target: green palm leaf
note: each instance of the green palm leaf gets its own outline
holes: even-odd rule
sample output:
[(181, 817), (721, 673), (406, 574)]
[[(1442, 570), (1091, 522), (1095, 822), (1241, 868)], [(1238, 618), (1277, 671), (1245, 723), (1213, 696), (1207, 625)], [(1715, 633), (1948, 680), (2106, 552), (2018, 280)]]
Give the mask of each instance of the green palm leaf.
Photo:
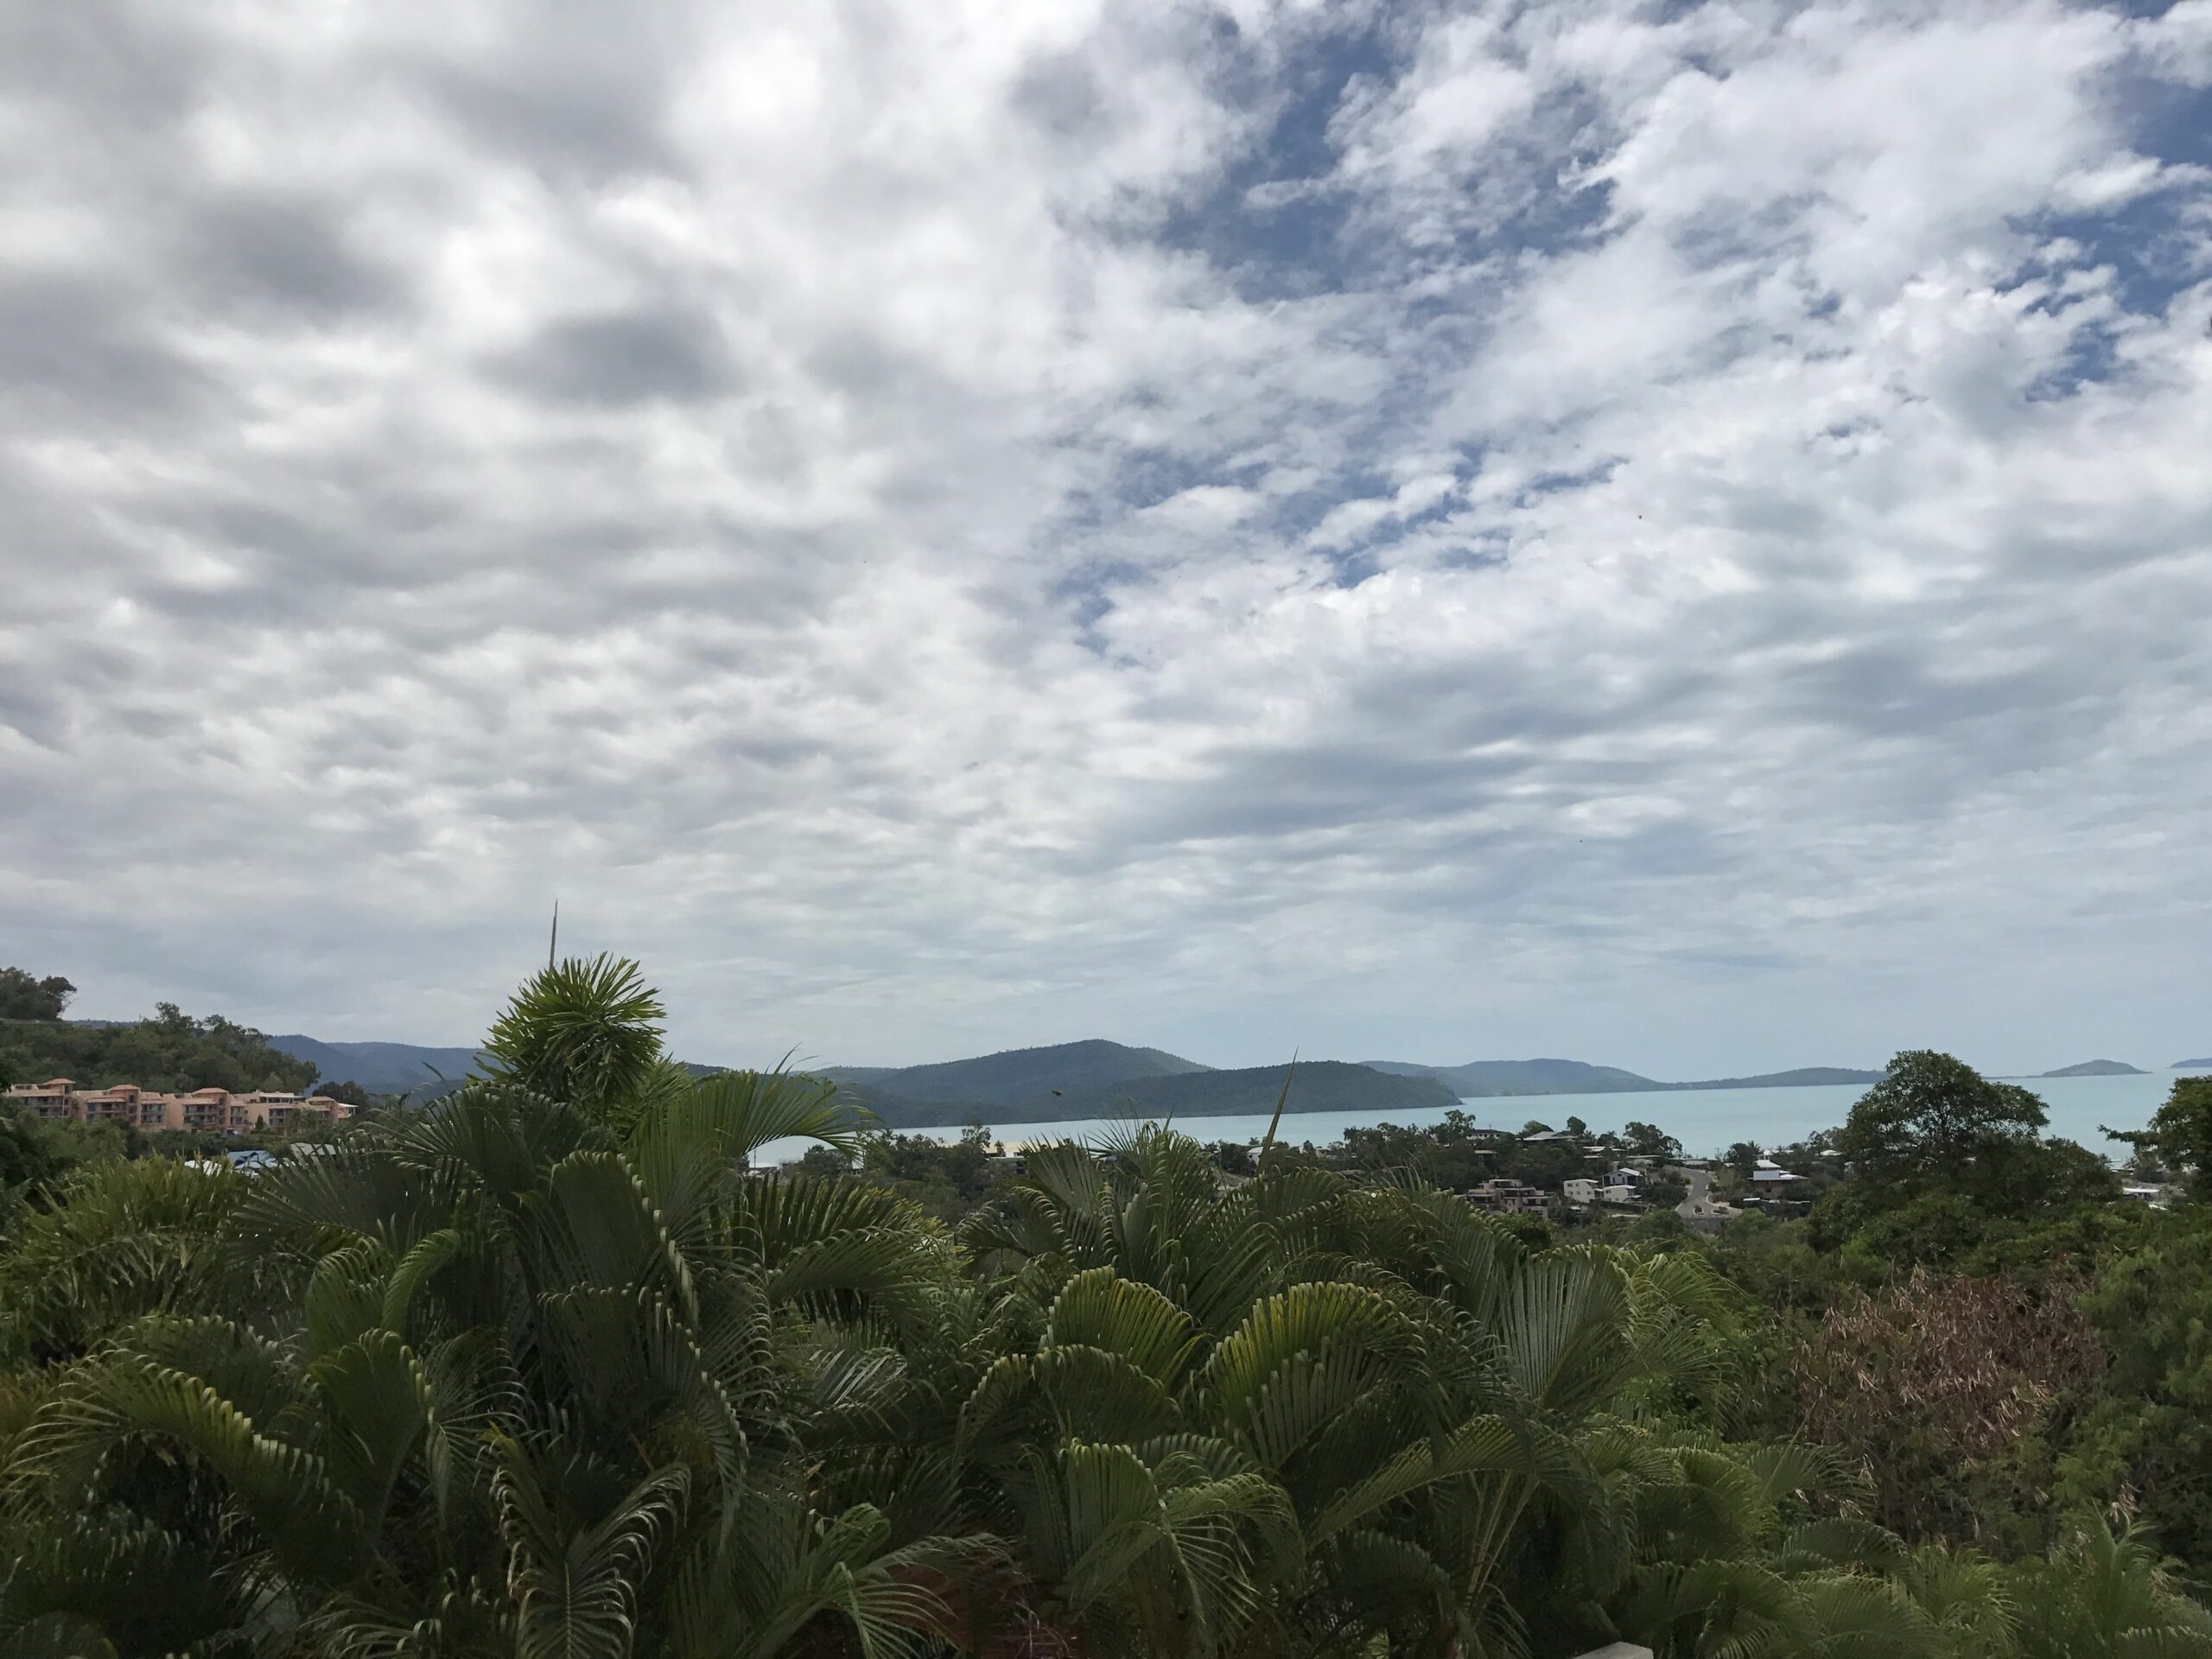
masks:
[(599, 1515), (578, 1515), (547, 1489), (532, 1459), (518, 1441), (502, 1437), (497, 1444), (498, 1471), (494, 1483), (501, 1533), (509, 1551), (507, 1587), (517, 1605), (517, 1659), (618, 1659), (630, 1651), (635, 1636), (636, 1589), (660, 1545), (678, 1522), (690, 1484), (686, 1471), (673, 1467), (653, 1470)]

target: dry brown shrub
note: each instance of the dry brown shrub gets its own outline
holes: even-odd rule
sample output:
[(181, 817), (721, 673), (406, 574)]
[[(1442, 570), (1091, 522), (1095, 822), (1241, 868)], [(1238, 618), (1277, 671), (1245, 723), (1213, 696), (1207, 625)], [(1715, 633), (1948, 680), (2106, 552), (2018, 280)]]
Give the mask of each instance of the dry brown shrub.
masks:
[(1938, 1274), (1922, 1268), (1874, 1294), (1860, 1294), (1828, 1312), (1818, 1331), (1798, 1345), (1790, 1363), (1802, 1436), (1847, 1451), (1863, 1461), (1876, 1497), (1876, 1519), (1910, 1537), (1974, 1541), (1987, 1535), (1966, 1487), (1975, 1465), (2004, 1455), (2041, 1424), (2056, 1400), (2101, 1376), (2107, 1357), (2092, 1326), (2075, 1304), (2085, 1282), (2071, 1272), (2054, 1272), (2037, 1285)]

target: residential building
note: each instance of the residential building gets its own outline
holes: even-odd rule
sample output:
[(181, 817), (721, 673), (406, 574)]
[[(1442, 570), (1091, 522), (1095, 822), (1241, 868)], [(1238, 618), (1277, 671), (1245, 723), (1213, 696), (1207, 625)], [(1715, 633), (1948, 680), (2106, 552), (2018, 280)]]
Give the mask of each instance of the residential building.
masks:
[(1596, 1201), (1599, 1191), (1599, 1183), (1592, 1178), (1573, 1178), (1564, 1181), (1562, 1190), (1563, 1197), (1571, 1204), (1586, 1205)]
[(1752, 1184), (1757, 1188), (1776, 1188), (1802, 1180), (1806, 1178), (1783, 1168), (1770, 1160), (1762, 1158), (1756, 1163), (1751, 1174)]
[(13, 1084), (9, 1087), (6, 1097), (8, 1103), (41, 1119), (49, 1120), (71, 1116), (70, 1103), (74, 1090), (73, 1081), (67, 1078), (55, 1078), (41, 1084)]
[(200, 1132), (238, 1133), (248, 1126), (244, 1112), (234, 1104), (234, 1098), (228, 1091), (211, 1086), (173, 1097), (174, 1111), (165, 1126)]
[(1493, 1178), (1467, 1190), (1465, 1196), (1476, 1207), (1490, 1213), (1543, 1216), (1547, 1209), (1547, 1195), (1540, 1190), (1510, 1177)]
[(116, 1122), (144, 1130), (163, 1128), (167, 1096), (146, 1092), (135, 1084), (126, 1084), (103, 1090), (72, 1091), (73, 1109), (68, 1115), (91, 1123)]
[(56, 1078), (42, 1083), (10, 1084), (4, 1102), (45, 1121), (73, 1120), (93, 1124), (113, 1122), (143, 1130), (183, 1129), (208, 1133), (238, 1134), (251, 1130), (285, 1131), (305, 1121), (342, 1122), (358, 1110), (353, 1104), (327, 1096), (266, 1091), (237, 1094), (213, 1086), (178, 1095), (148, 1091), (129, 1083), (96, 1090), (79, 1090), (72, 1079)]

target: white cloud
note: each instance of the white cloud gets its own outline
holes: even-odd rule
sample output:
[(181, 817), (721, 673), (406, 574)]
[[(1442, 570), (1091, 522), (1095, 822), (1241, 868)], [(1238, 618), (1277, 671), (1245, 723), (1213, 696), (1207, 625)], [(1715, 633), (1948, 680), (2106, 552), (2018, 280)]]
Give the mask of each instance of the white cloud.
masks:
[(2211, 803), (2212, 289), (2205, 176), (2152, 117), (2202, 85), (2200, 0), (2147, 22), (2056, 5), (1700, 7), (1668, 18), (1594, 4), (1389, 15), (1364, 46), (1349, 10), (1160, 6), (666, 10), (652, 29), (520, 7), (28, 10), (0, 38), (0, 132), (21, 162), (0, 188), (0, 954), (77, 978), (99, 1014), (169, 995), (326, 1036), (465, 1037), (531, 958), (556, 891), (575, 938), (645, 955), (700, 1057), (910, 1058), (1103, 1032), (1234, 1060), (1307, 1052), (1563, 1051), (1666, 1071), (1858, 1058), (1924, 1039), (2007, 1064), (2058, 1033), (2150, 1063), (2201, 1048), (2188, 963), (2212, 899), (2197, 854)]

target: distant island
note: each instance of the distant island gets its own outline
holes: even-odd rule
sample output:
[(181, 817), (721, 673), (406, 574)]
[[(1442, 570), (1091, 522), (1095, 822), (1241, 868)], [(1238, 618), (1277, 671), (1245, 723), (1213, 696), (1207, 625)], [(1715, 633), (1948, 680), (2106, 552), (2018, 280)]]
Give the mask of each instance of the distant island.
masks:
[(1393, 1076), (1345, 1062), (1300, 1062), (1294, 1067), (1283, 1065), (1125, 1077), (1109, 1084), (1046, 1090), (1042, 1096), (1013, 1100), (912, 1099), (874, 1082), (847, 1082), (848, 1093), (892, 1128), (938, 1127), (966, 1118), (1032, 1122), (1091, 1119), (1187, 1119), (1271, 1114), (1290, 1078), (1285, 1114), (1352, 1111), (1393, 1111), (1427, 1116), (1451, 1108), (1459, 1097), (1447, 1086), (1432, 1078)]
[(905, 1101), (1018, 1107), (1114, 1087), (1136, 1078), (1208, 1073), (1213, 1069), (1163, 1051), (1127, 1046), (1103, 1039), (1005, 1051), (972, 1058), (895, 1068), (834, 1066), (818, 1069), (817, 1073), (846, 1085)]
[[(1270, 1113), (1282, 1092), (1286, 1065), (1221, 1071), (1159, 1049), (1090, 1039), (906, 1067), (829, 1066), (804, 1068), (841, 1085), (847, 1096), (890, 1128), (933, 1128), (966, 1121), (1039, 1122), (1087, 1119), (1199, 1117)], [(272, 1046), (329, 1076), (356, 1080), (368, 1090), (423, 1101), (450, 1090), (478, 1066), (479, 1051), (378, 1042), (329, 1042), (289, 1033), (270, 1039)], [(1460, 1098), (1449, 1084), (1422, 1076), (1397, 1076), (1343, 1062), (1301, 1062), (1294, 1068), (1286, 1112), (1374, 1110), (1429, 1116)], [(719, 1069), (690, 1063), (696, 1073)]]
[(2169, 1069), (2175, 1071), (2203, 1068), (2212, 1068), (2212, 1057), (2190, 1059), (2177, 1060)]
[(1610, 1093), (1657, 1090), (1668, 1086), (1621, 1069), (1560, 1058), (1478, 1061), (1452, 1066), (1434, 1066), (1398, 1061), (1369, 1061), (1363, 1064), (1376, 1071), (1398, 1076), (1433, 1077), (1456, 1090), (1461, 1097)]
[(1456, 1089), (1462, 1097), (1478, 1097), (1864, 1084), (1879, 1082), (1881, 1071), (1828, 1067), (1811, 1067), (1765, 1074), (1684, 1082), (1662, 1082), (1617, 1068), (1556, 1058), (1538, 1058), (1521, 1061), (1482, 1061), (1442, 1067), (1395, 1061), (1365, 1062), (1374, 1070), (1396, 1075), (1433, 1077)]
[[(1220, 1070), (1161, 1049), (1093, 1039), (908, 1066), (804, 1067), (836, 1084), (890, 1128), (937, 1128), (963, 1121), (1045, 1122), (1087, 1119), (1212, 1117), (1271, 1113), (1282, 1088), (1285, 1065)], [(1556, 1057), (1437, 1065), (1396, 1060), (1300, 1062), (1285, 1107), (1286, 1115), (1369, 1110), (1429, 1116), (1463, 1099), (1873, 1084), (1884, 1075), (1879, 1070), (1821, 1066), (1673, 1083), (1614, 1067)], [(421, 1103), (452, 1090), (480, 1066), (480, 1050), (378, 1041), (328, 1041), (294, 1032), (259, 1040), (320, 1084), (353, 1083), (367, 1092)], [(19, 1056), (16, 1070), (95, 1073), (162, 1068), (54, 1053), (35, 1062)], [(2098, 1058), (2040, 1075), (2050, 1077), (2146, 1075), (2123, 1062)], [(130, 1039), (95, 1036), (101, 1025), (67, 1021), (60, 1028), (83, 1033), (75, 1042), (129, 1051)], [(2212, 1068), (2208, 1058), (2177, 1061), (2172, 1069)], [(700, 1075), (721, 1068), (689, 1062)]]
[[(933, 1127), (970, 1118), (1029, 1122), (1138, 1116), (1215, 1116), (1271, 1111), (1281, 1087), (1284, 1065), (1220, 1070), (1160, 1049), (1093, 1039), (909, 1066), (830, 1066), (805, 1068), (836, 1083), (890, 1128)], [(1881, 1071), (1825, 1066), (1688, 1082), (1666, 1082), (1618, 1068), (1560, 1058), (1437, 1065), (1397, 1061), (1300, 1063), (1286, 1113), (1357, 1110), (1433, 1111), (1459, 1099), (1872, 1084)], [(477, 1066), (478, 1050), (367, 1041), (331, 1042), (289, 1033), (269, 1039), (272, 1046), (334, 1078), (352, 1079), (374, 1092), (426, 1100), (455, 1086)]]
[(1692, 1082), (1656, 1084), (1659, 1089), (1677, 1090), (1848, 1085), (1871, 1085), (1883, 1080), (1883, 1071), (1834, 1067), (1807, 1067), (1771, 1073)]

